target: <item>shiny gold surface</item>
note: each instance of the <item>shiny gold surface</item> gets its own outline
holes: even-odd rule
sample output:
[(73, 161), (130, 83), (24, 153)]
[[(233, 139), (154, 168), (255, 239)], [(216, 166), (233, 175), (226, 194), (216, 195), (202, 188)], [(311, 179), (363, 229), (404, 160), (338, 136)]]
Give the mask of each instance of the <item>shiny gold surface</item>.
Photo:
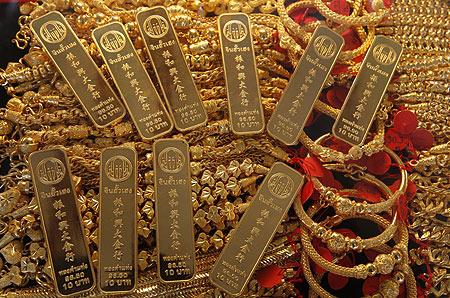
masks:
[(94, 287), (95, 280), (89, 253), (81, 224), (79, 211), (71, 174), (66, 154), (62, 149), (50, 149), (32, 153), (29, 158), (35, 191), (38, 200), (44, 232), (51, 262), (55, 283), (55, 288), (60, 295), (66, 296), (88, 291)]
[(393, 75), (402, 52), (402, 46), (393, 40), (383, 36), (376, 36), (364, 59), (358, 74), (353, 83), (338, 117), (333, 127), (333, 135), (353, 145), (358, 145), (362, 144), (370, 128), (387, 87)]
[(249, 17), (243, 13), (227, 13), (219, 16), (218, 21), (218, 26), (226, 85), (228, 98), (229, 116), (232, 131), (238, 135), (245, 135), (259, 133), (263, 131), (265, 125), (260, 92), (256, 67), (255, 54), (254, 50)]
[(184, 140), (168, 139), (159, 139), (154, 144), (154, 157), (156, 212), (157, 222), (158, 277), (165, 282), (188, 280), (194, 276), (195, 270), (195, 253), (193, 223), (193, 211), (191, 199), (191, 183), (189, 149), (188, 144)]
[(300, 173), (281, 162), (276, 162), (267, 174), (250, 205), (244, 214), (233, 234), (217, 260), (210, 274), (211, 281), (218, 287), (232, 295), (239, 295), (243, 290), (250, 278), (282, 219), (288, 210), (302, 185), (303, 181), (303, 177)]
[(159, 137), (170, 132), (173, 127), (172, 121), (162, 101), (136, 51), (123, 25), (118, 22), (114, 22), (98, 28), (93, 31), (92, 36), (115, 83), (142, 139), (149, 140)]
[(180, 131), (190, 130), (197, 127), (205, 124), (207, 120), (207, 115), (191, 73), (187, 65), (179, 44), (177, 37), (167, 11), (164, 7), (154, 7), (154, 8), (138, 12), (136, 17), (139, 28), (149, 54), (167, 103), (170, 112), (173, 118), (175, 127)]
[(287, 145), (296, 145), (306, 122), (329, 74), (342, 48), (344, 41), (341, 36), (325, 26), (319, 26), (315, 31), (290, 80), (267, 125), (267, 130), (270, 135)]
[(76, 96), (95, 125), (99, 127), (104, 127), (117, 122), (125, 115), (125, 108), (116, 96), (104, 77), (64, 17), (60, 12), (53, 11), (33, 21), (30, 26), (36, 36), (51, 58), (63, 77), (68, 83)]
[(137, 281), (137, 249), (136, 216), (137, 209), (136, 200), (137, 178), (137, 155), (134, 149), (126, 147), (111, 147), (102, 151), (101, 158), (100, 191), (100, 208), (99, 243), (98, 285), (103, 292), (129, 292), (135, 288)]

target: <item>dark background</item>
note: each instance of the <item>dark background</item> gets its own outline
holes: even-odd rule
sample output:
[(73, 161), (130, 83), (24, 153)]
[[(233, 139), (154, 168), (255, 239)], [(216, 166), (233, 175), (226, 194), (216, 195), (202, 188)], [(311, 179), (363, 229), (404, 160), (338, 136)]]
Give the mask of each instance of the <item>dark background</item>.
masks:
[[(19, 6), (17, 2), (11, 3), (0, 3), (0, 68), (4, 70), (10, 61), (16, 62), (24, 55), (25, 51), (19, 50), (12, 41), (19, 29), (18, 21), (19, 13)], [(8, 97), (6, 93), (6, 89), (0, 86), (0, 108), (5, 107)], [(9, 168), (9, 162), (7, 158), (6, 160), (2, 161), (0, 165), (0, 174), (5, 174)]]
[[(12, 40), (19, 29), (18, 22), (19, 12), (18, 3), (16, 2), (14, 3), (0, 3), (0, 68), (5, 69), (8, 62), (12, 61), (16, 61), (23, 56), (24, 52), (18, 49), (14, 43), (12, 43)], [(6, 92), (4, 88), (0, 88), (0, 107), (4, 107), (7, 101)]]

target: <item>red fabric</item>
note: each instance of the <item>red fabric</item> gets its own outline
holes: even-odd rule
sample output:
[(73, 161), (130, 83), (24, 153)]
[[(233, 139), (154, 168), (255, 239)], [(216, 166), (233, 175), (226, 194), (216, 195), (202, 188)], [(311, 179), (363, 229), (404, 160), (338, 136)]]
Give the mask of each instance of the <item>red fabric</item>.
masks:
[(371, 276), (373, 277), (368, 277), (363, 283), (362, 291), (365, 296), (367, 296), (375, 294), (378, 290), (378, 286), (380, 282), (380, 281), (378, 276)]
[[(347, 29), (342, 33), (345, 43), (342, 50), (344, 51), (348, 51), (353, 50), (357, 48), (362, 44), (356, 32), (352, 29)], [(354, 60), (356, 62), (361, 62), (357, 60), (362, 60), (362, 55), (355, 57), (356, 61)]]
[(358, 190), (358, 192), (357, 197), (365, 200), (371, 203), (379, 203), (381, 200), (382, 195), (381, 194), (377, 187), (365, 181), (358, 181), (354, 186), (354, 188)]
[(346, 0), (331, 0), (328, 5), (329, 8), (333, 11), (337, 13), (342, 15), (349, 16), (350, 14), (350, 7)]
[(408, 146), (409, 140), (407, 137), (401, 135), (394, 130), (389, 128), (386, 132), (385, 137), (385, 143), (387, 147), (394, 151), (398, 151), (402, 150)]
[(391, 166), (392, 161), (391, 160), (390, 156), (385, 152), (383, 150), (372, 155), (367, 158), (367, 170), (371, 173), (375, 175), (379, 175), (379, 176), (383, 175), (388, 171)]
[(416, 114), (408, 110), (402, 110), (397, 113), (394, 117), (393, 123), (393, 127), (396, 132), (402, 135), (408, 135), (410, 134), (417, 128), (418, 122)]
[(314, 190), (314, 185), (312, 181), (308, 180), (303, 186), (302, 188), (301, 195), (301, 203), (303, 204), (308, 201), (312, 194)]
[(344, 87), (339, 86), (335, 86), (335, 87), (329, 89), (326, 93), (326, 99), (329, 105), (333, 107), (334, 108), (341, 108), (344, 102), (348, 92), (348, 89)]
[(281, 283), (284, 276), (284, 270), (280, 267), (277, 265), (273, 264), (266, 267), (260, 270), (256, 273), (256, 278), (260, 286), (266, 288), (271, 288)]
[(433, 146), (434, 140), (434, 136), (427, 130), (422, 128), (418, 128), (420, 129), (417, 129), (411, 133), (411, 140), (413, 144), (415, 149), (422, 151), (423, 150), (428, 150)]

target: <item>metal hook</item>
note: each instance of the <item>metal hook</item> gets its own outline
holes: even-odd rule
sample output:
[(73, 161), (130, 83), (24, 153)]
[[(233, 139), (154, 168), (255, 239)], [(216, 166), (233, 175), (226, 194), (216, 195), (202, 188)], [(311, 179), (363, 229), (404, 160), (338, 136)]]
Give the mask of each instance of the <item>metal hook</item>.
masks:
[(38, 111), (34, 111), (33, 107), (35, 107), (30, 105), (25, 109), (29, 110), (32, 115), (37, 115), (41, 114), (44, 109), (42, 103), (37, 103), (39, 104), (36, 104), (38, 108)]

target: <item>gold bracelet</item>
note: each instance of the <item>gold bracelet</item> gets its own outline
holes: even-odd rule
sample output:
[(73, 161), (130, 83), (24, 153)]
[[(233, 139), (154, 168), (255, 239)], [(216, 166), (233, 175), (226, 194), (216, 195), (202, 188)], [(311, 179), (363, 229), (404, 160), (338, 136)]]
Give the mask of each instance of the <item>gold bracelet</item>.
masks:
[(310, 237), (306, 231), (302, 231), (301, 236), (302, 245), (308, 256), (318, 265), (328, 271), (340, 275), (360, 279), (365, 279), (369, 276), (372, 276), (378, 274), (389, 274), (402, 260), (407, 258), (408, 233), (407, 229), (404, 225), (400, 225), (398, 229), (400, 238), (399, 243), (395, 245), (391, 253), (387, 254), (381, 254), (376, 257), (373, 263), (363, 264), (357, 265), (353, 267), (344, 267), (333, 263), (323, 258), (315, 249), (312, 245)]
[[(406, 281), (406, 285), (407, 295), (408, 298), (417, 298), (417, 293), (416, 284), (414, 274), (409, 266), (405, 264), (402, 269), (398, 270), (394, 273), (394, 277), (385, 281), (379, 285), (378, 293), (366, 298), (382, 298), (397, 297), (399, 293), (399, 286)], [(310, 265), (307, 254), (304, 250), (301, 254), (301, 263), (303, 272), (306, 279), (308, 283), (312, 290), (316, 293), (322, 298), (338, 298), (331, 294), (324, 289), (319, 283), (314, 276), (311, 270)]]
[[(400, 170), (401, 174), (401, 179), (399, 187), (393, 194), (389, 195), (389, 199), (378, 203), (369, 204), (365, 201), (361, 203), (357, 203), (354, 201), (340, 195), (334, 190), (324, 186), (317, 177), (310, 177), (316, 189), (322, 194), (325, 200), (333, 206), (338, 215), (358, 214), (379, 213), (387, 211), (396, 203), (398, 199), (406, 190), (408, 182), (408, 173), (401, 159), (390, 149), (384, 146), (384, 151), (387, 152), (396, 163)], [(347, 165), (341, 164), (324, 164), (325, 168), (335, 170), (353, 175), (356, 174), (358, 179), (363, 179), (374, 184), (385, 191), (390, 191), (385, 184), (372, 175), (364, 172), (359, 169), (354, 169), (351, 164)]]
[(334, 216), (331, 220), (335, 225), (345, 220), (353, 218), (358, 218), (367, 219), (375, 222), (385, 228), (382, 233), (374, 237), (363, 239), (359, 237), (354, 238), (350, 238), (332, 230), (326, 227), (326, 224), (322, 223), (316, 223), (305, 211), (301, 203), (294, 202), (294, 209), (298, 217), (304, 226), (306, 226), (313, 236), (320, 238), (325, 243), (331, 252), (341, 254), (351, 250), (360, 251), (378, 246), (390, 240), (394, 235), (397, 229), (398, 224), (397, 219), (397, 214), (395, 214), (391, 223), (390, 223), (381, 216), (373, 214), (361, 214), (341, 216)]
[[(384, 131), (385, 127), (384, 125), (384, 121), (377, 117), (376, 121), (377, 131), (372, 140), (365, 144), (361, 146), (354, 146), (349, 149), (348, 153), (343, 153), (339, 151), (329, 148), (322, 146), (309, 138), (304, 131), (302, 132), (299, 139), (302, 144), (308, 149), (308, 151), (317, 156), (324, 162), (328, 162), (335, 161), (343, 163), (349, 160), (358, 160), (364, 155), (369, 156), (383, 150), (384, 146)], [(324, 137), (329, 136), (329, 134), (322, 136)]]
[(398, 224), (397, 219), (397, 214), (395, 214), (391, 223), (385, 220), (381, 216), (372, 214), (364, 215), (359, 215), (340, 217), (333, 217), (332, 222), (336, 224), (348, 219), (358, 218), (371, 220), (378, 223), (382, 223), (385, 228), (382, 233), (374, 237), (363, 239), (359, 237), (354, 238), (350, 238), (327, 228), (321, 223), (314, 222), (306, 213), (301, 211), (299, 213), (296, 208), (296, 213), (302, 216), (301, 221), (311, 232), (312, 236), (320, 238), (327, 246), (332, 253), (342, 254), (352, 250), (360, 252), (365, 249), (376, 247), (390, 240), (394, 235), (397, 229)]
[[(314, 0), (294, 2), (285, 8), (283, 0), (279, 0), (277, 4), (279, 14), (284, 25), (297, 36), (303, 39), (306, 44), (312, 36), (303, 34), (309, 30), (314, 30), (316, 26), (320, 24), (320, 22), (315, 23), (314, 26), (308, 24), (302, 27), (289, 17), (289, 16), (293, 10), (302, 7), (314, 6)], [(369, 35), (365, 36), (365, 32), (362, 27), (357, 27), (356, 30), (359, 36), (363, 41), (361, 45), (357, 48), (349, 51), (344, 51), (339, 54), (338, 61), (343, 62), (347, 62), (360, 55), (364, 54), (370, 46), (375, 36), (375, 26), (368, 26), (368, 31)], [(362, 9), (362, 0), (358, 0), (353, 3), (353, 9), (352, 14), (348, 17), (356, 17)], [(345, 24), (340, 24), (335, 30), (340, 33), (343, 29), (349, 27)]]

